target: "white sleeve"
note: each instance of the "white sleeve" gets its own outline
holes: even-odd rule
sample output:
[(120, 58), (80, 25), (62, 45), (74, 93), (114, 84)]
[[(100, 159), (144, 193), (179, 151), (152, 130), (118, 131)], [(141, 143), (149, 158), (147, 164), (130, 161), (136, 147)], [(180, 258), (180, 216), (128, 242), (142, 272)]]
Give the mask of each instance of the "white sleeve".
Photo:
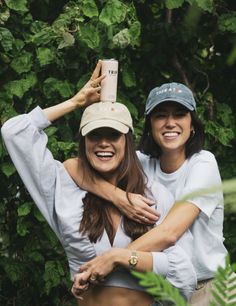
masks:
[(58, 231), (54, 208), (54, 199), (56, 190), (57, 164), (50, 151), (46, 147), (48, 138), (43, 129), (47, 127), (51, 124), (44, 115), (44, 114), (40, 107), (37, 107), (29, 113), (17, 116), (8, 120), (3, 126), (1, 130), (6, 147), (16, 168), (31, 196), (49, 224), (58, 236)]
[[(196, 287), (197, 282), (197, 278), (195, 270), (191, 261), (189, 257), (185, 251), (180, 247), (180, 246), (176, 245), (167, 249), (162, 252), (152, 252), (153, 260), (153, 272), (160, 275), (165, 276), (168, 281), (175, 287), (179, 289), (183, 296), (188, 300), (191, 296)], [(166, 274), (161, 274), (164, 272)], [(159, 255), (162, 254), (162, 256)]]
[(221, 191), (217, 191), (206, 194), (200, 195), (202, 190), (206, 189), (210, 189), (218, 186), (219, 190), (221, 186), (221, 179), (217, 163), (213, 154), (204, 150), (202, 153), (199, 153), (191, 165), (191, 170), (188, 174), (186, 178), (186, 182), (183, 191), (181, 192), (182, 196), (197, 192), (199, 191), (199, 195), (196, 195), (186, 200), (196, 205), (209, 219), (218, 205), (223, 206), (223, 194)]

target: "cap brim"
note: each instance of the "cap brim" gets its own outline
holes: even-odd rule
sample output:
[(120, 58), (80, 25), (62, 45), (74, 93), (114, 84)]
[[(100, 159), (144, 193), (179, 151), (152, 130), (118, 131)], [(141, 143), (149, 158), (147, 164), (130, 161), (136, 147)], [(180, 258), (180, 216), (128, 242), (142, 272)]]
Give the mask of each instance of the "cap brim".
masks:
[(122, 123), (118, 121), (103, 119), (104, 120), (99, 120), (90, 122), (81, 128), (81, 132), (82, 136), (85, 136), (90, 132), (98, 128), (107, 127), (114, 129), (124, 134), (127, 134), (129, 130), (129, 127)]
[(176, 102), (182, 105), (191, 111), (194, 111), (195, 109), (195, 107), (194, 107), (188, 103), (182, 100), (178, 99), (173, 99), (167, 98), (169, 99), (164, 99), (155, 103), (153, 103), (153, 105), (147, 110), (145, 112), (146, 115), (150, 114), (151, 111), (157, 106), (164, 102), (168, 102), (166, 101), (172, 102)]

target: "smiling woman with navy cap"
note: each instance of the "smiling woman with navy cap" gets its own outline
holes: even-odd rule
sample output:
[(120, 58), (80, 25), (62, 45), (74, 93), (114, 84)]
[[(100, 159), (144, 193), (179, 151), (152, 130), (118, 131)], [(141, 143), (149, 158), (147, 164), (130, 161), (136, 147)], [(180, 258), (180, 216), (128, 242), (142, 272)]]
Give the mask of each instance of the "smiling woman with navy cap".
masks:
[(82, 115), (79, 132), (79, 156), (83, 166), (83, 173), (95, 178), (99, 177), (110, 183), (123, 188), (128, 193), (151, 194), (158, 204), (158, 209), (161, 215), (158, 225), (168, 212), (173, 203), (173, 198), (166, 188), (156, 181), (147, 181), (135, 152), (132, 136), (133, 126), (131, 116), (126, 106), (120, 103), (104, 102), (89, 104), (99, 100), (99, 85), (104, 76), (98, 77), (100, 68), (98, 63), (90, 81), (72, 98), (56, 105), (42, 110), (39, 106), (28, 113), (17, 116), (8, 120), (2, 127), (2, 135), (8, 151), (16, 168), (32, 198), (59, 239), (66, 253), (71, 274), (75, 281), (72, 291), (76, 298), (80, 298), (79, 306), (108, 306), (112, 305), (133, 306), (152, 306), (157, 305), (152, 296), (138, 283), (138, 279), (131, 275), (130, 270), (134, 269), (141, 272), (152, 271), (167, 278), (173, 286), (177, 287), (186, 299), (190, 297), (196, 285), (196, 274), (191, 260), (192, 252), (192, 235), (187, 231), (175, 245), (162, 252), (145, 252), (127, 248), (129, 243), (148, 231), (150, 227), (123, 217), (121, 213), (112, 203), (79, 188), (68, 174), (62, 163), (54, 159), (51, 152), (47, 147), (47, 136), (44, 130), (56, 119), (83, 106), (88, 106)]
[[(156, 179), (169, 189), (174, 197), (176, 202), (162, 223), (130, 244), (130, 248), (148, 251), (153, 250), (161, 251), (170, 246), (175, 244), (185, 231), (189, 228), (193, 236), (193, 262), (198, 278), (198, 284), (190, 302), (191, 305), (200, 306), (208, 306), (211, 298), (210, 290), (215, 272), (219, 266), (224, 266), (227, 252), (223, 243), (223, 220), (224, 216), (223, 195), (220, 191), (202, 195), (196, 195), (185, 201), (179, 202), (184, 196), (209, 188), (221, 185), (221, 180), (217, 163), (213, 154), (203, 149), (204, 141), (204, 132), (203, 127), (196, 114), (196, 103), (191, 90), (181, 83), (168, 83), (153, 89), (150, 93), (146, 102), (144, 131), (139, 146), (138, 156), (149, 180)], [(86, 189), (92, 188), (93, 192), (110, 200), (132, 219), (140, 220), (141, 216), (132, 212), (137, 212), (139, 207), (143, 214), (143, 222), (151, 222), (149, 213), (143, 209), (145, 203), (149, 203), (147, 198), (134, 194), (130, 195), (134, 206), (129, 205), (124, 192), (117, 188), (115, 189), (106, 182), (99, 181), (96, 185), (86, 184), (80, 180), (71, 160), (67, 167), (74, 179)]]

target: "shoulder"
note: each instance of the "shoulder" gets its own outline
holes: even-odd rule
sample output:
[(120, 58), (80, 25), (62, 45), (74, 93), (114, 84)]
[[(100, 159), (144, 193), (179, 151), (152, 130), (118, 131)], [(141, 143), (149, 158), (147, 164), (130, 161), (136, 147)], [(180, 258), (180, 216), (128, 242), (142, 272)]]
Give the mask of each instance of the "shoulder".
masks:
[(145, 154), (140, 151), (137, 150), (136, 153), (140, 161), (144, 160), (148, 160), (151, 158), (149, 156)]
[(210, 163), (217, 164), (216, 158), (215, 157), (213, 153), (209, 151), (205, 150), (201, 150), (200, 152), (196, 153), (190, 157), (188, 161), (189, 161), (190, 164), (201, 163)]
[(69, 173), (71, 171), (69, 170), (73, 167), (74, 168), (78, 163), (78, 157), (74, 157), (76, 158), (71, 158), (64, 161), (63, 164), (65, 168)]
[(151, 169), (155, 169), (157, 162), (158, 164), (158, 159), (150, 157), (150, 156), (143, 153), (139, 151), (136, 151), (136, 153), (140, 162), (144, 168), (145, 171), (147, 171)]

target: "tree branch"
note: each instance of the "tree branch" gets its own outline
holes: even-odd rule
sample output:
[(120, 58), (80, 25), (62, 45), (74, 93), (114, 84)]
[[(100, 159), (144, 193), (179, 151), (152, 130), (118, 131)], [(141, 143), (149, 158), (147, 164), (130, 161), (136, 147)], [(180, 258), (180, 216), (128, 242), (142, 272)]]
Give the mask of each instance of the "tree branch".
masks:
[(190, 89), (194, 89), (191, 87), (193, 87), (191, 83), (190, 83), (188, 79), (185, 71), (178, 59), (176, 54), (174, 54), (171, 60), (172, 60), (172, 63), (174, 67), (175, 67), (177, 71), (180, 75), (185, 85), (189, 87)]

